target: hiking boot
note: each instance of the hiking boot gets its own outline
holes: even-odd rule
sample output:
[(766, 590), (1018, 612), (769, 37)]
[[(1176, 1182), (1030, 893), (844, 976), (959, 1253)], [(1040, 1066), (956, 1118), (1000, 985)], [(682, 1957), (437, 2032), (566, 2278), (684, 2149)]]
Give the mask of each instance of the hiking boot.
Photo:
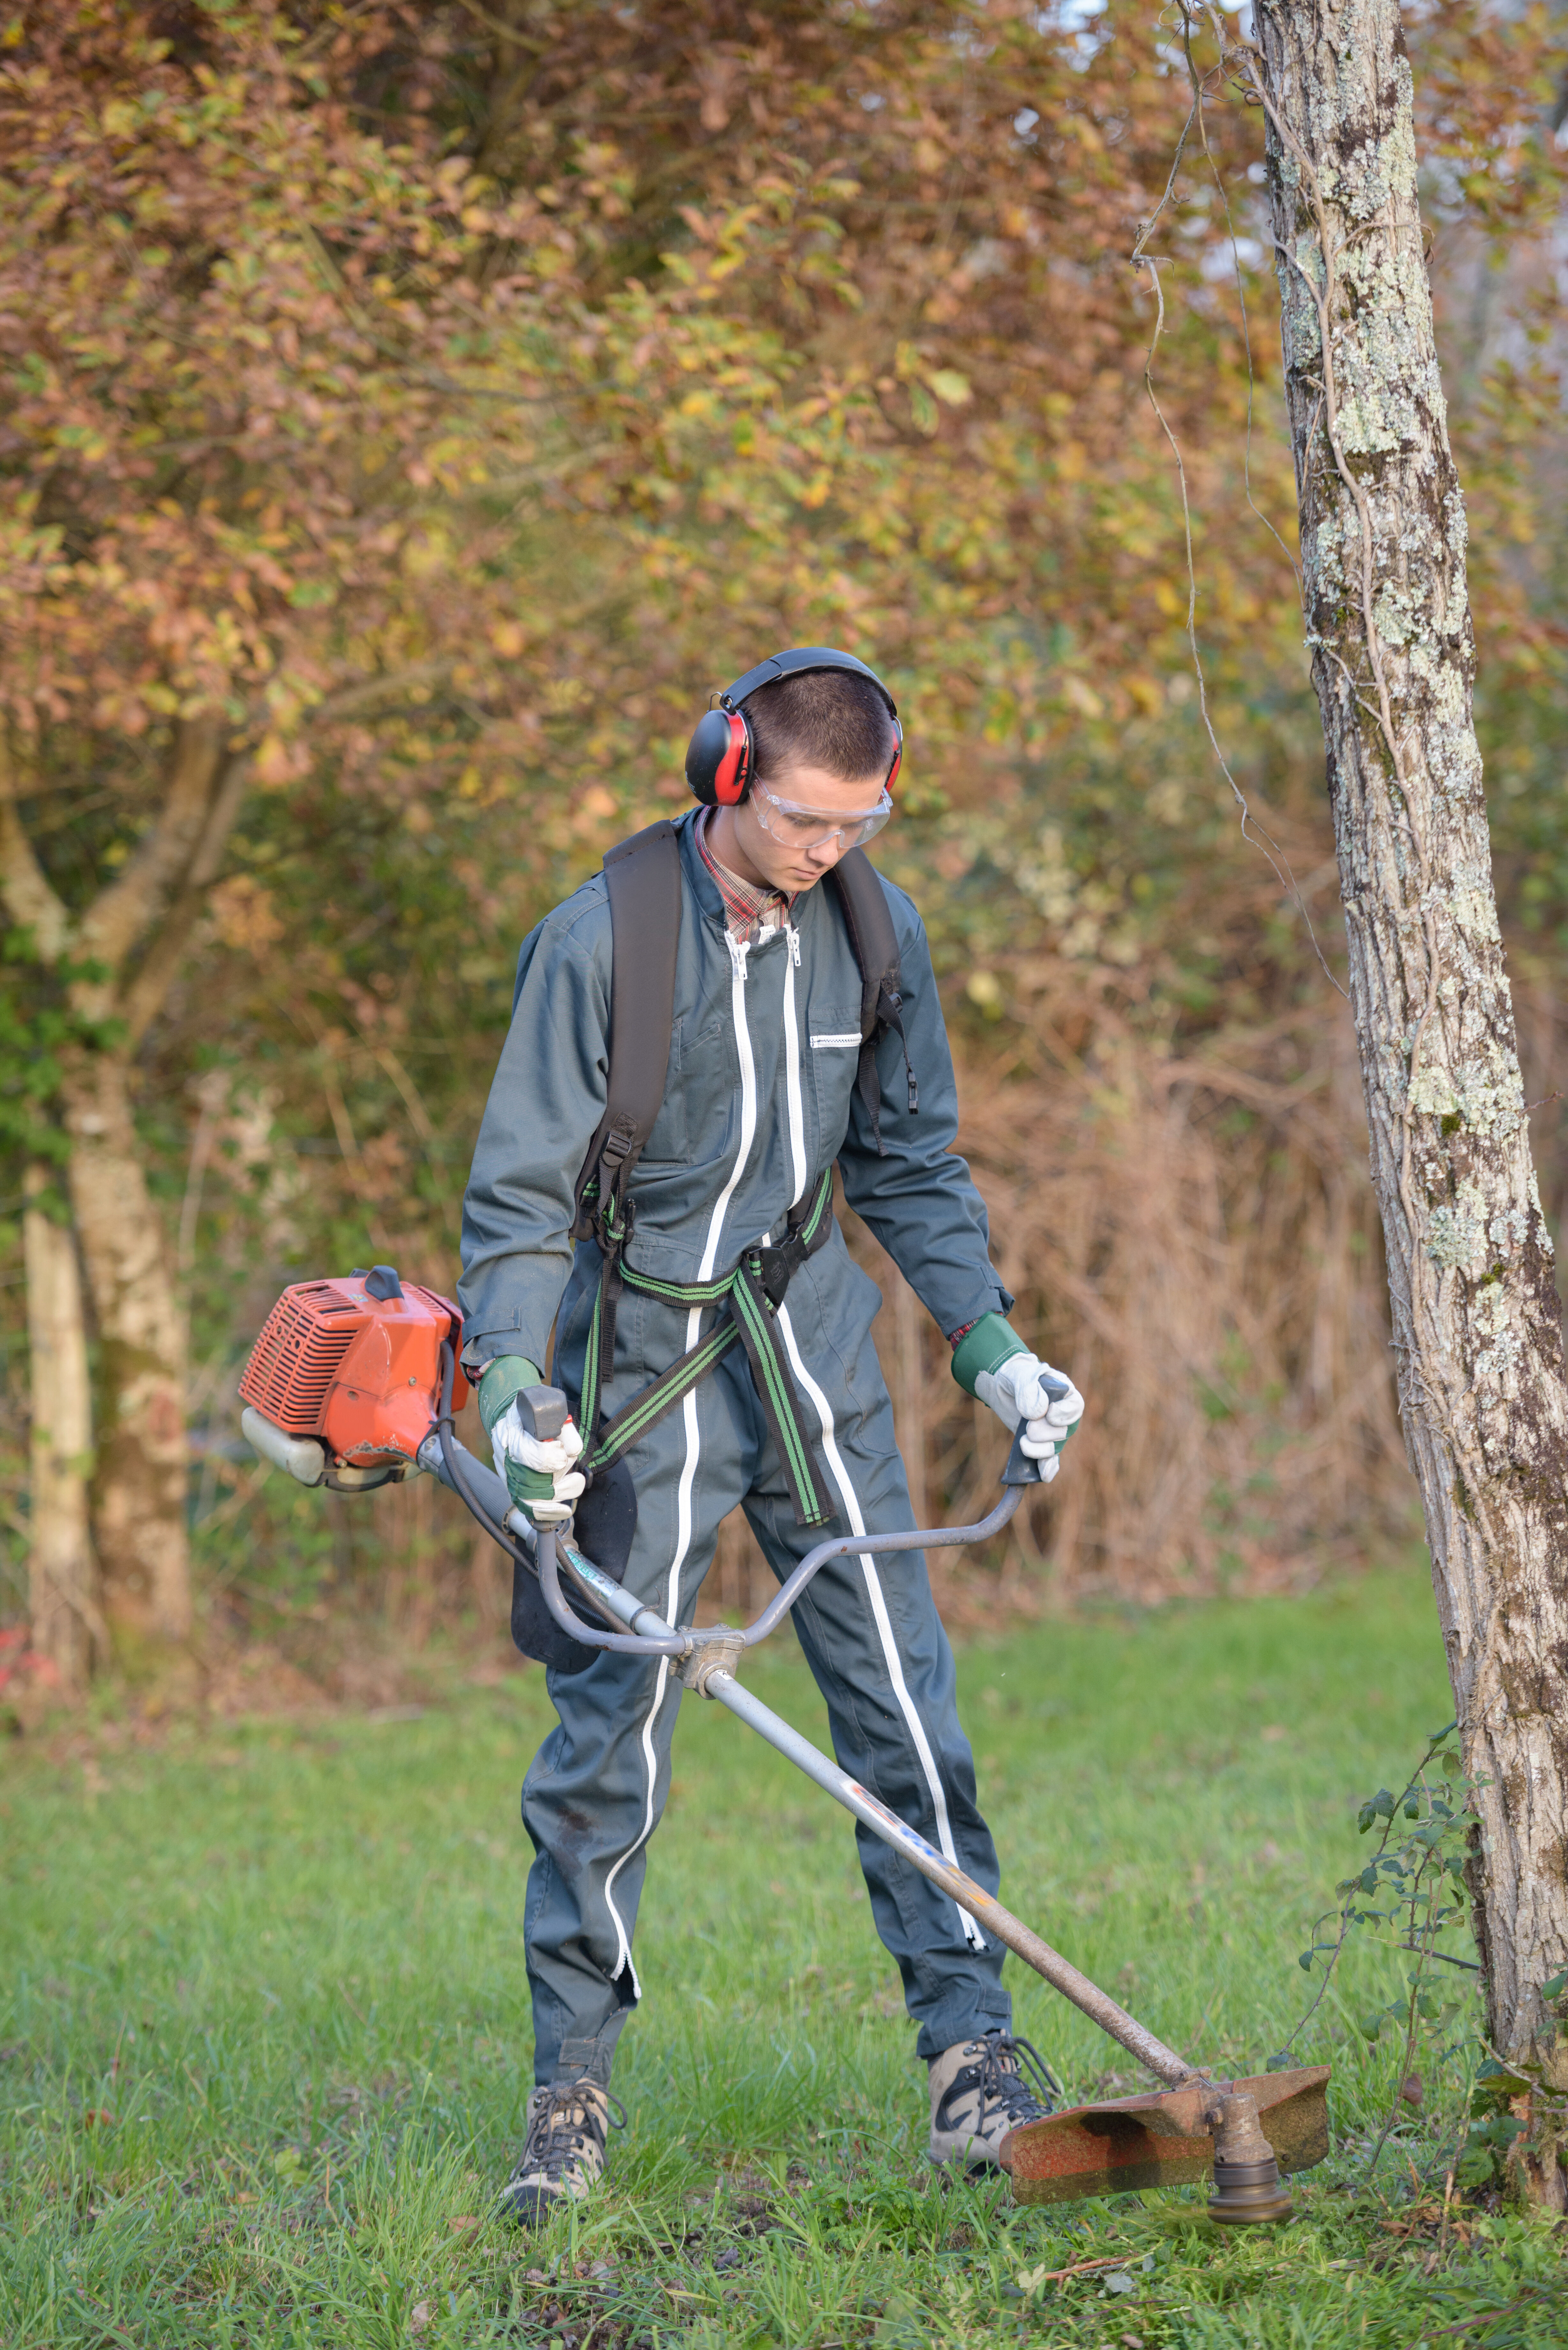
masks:
[[(934, 2162), (963, 2165), (977, 2170), (998, 2167), (998, 2149), (1010, 2129), (1043, 2118), (1054, 2109), (1051, 2093), (1060, 2094), (1060, 2085), (1032, 2044), (999, 2028), (946, 2049), (929, 2066), (931, 2109), (929, 2152)], [(1020, 2059), (1029, 2067), (1027, 2078)]]
[(560, 2081), (536, 2089), (529, 2095), (526, 2139), (515, 2170), (502, 2193), (502, 2209), (524, 2227), (543, 2225), (559, 2203), (585, 2199), (603, 2172), (610, 2106), (616, 2107), (615, 2127), (626, 2126), (625, 2109), (601, 2086), (588, 2080)]

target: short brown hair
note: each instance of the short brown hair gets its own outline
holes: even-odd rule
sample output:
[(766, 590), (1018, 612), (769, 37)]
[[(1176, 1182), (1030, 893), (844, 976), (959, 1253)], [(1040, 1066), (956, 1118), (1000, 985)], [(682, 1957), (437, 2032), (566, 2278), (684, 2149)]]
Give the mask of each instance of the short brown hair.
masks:
[(751, 723), (755, 748), (754, 774), (764, 778), (796, 765), (811, 765), (846, 781), (885, 777), (891, 766), (896, 743), (893, 721), (882, 692), (871, 680), (852, 671), (830, 670), (798, 673), (762, 685), (742, 705)]

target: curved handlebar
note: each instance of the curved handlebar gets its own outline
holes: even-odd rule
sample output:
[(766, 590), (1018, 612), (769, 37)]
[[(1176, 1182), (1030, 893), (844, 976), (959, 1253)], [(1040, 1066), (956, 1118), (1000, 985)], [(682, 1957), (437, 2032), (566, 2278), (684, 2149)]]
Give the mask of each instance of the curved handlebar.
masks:
[[(524, 1529), (520, 1514), (508, 1509), (505, 1484), (468, 1453), (452, 1428), (456, 1352), (448, 1341), (441, 1348), (441, 1391), (430, 1461), (421, 1446), (421, 1463), (435, 1470), (497, 1544), (536, 1573), (548, 1611), (558, 1626), (585, 1646), (624, 1653), (684, 1658), (706, 1637), (668, 1623), (593, 1565), (559, 1528)], [(822, 1567), (835, 1557), (865, 1554), (890, 1555), (927, 1548), (962, 1546), (988, 1539), (1005, 1526), (1018, 1511), (1024, 1486), (1040, 1481), (1041, 1464), (1023, 1452), (1021, 1430), (1003, 1471), (1003, 1497), (988, 1515), (972, 1524), (880, 1534), (856, 1533), (825, 1541), (809, 1552), (752, 1624), (729, 1638), (744, 1648), (758, 1644), (774, 1631)], [(629, 1630), (606, 1631), (584, 1620), (567, 1600), (561, 1578), (561, 1557), (582, 1596), (607, 1618), (628, 1623)]]
[[(754, 1621), (737, 1636), (741, 1648), (751, 1648), (770, 1635), (826, 1563), (838, 1556), (867, 1554), (885, 1555), (933, 1547), (958, 1547), (987, 1539), (1009, 1523), (1022, 1502), (1024, 1486), (1040, 1481), (1040, 1463), (1023, 1452), (1021, 1438), (1016, 1438), (1004, 1473), (1004, 1493), (994, 1510), (980, 1522), (960, 1527), (913, 1530), (882, 1535), (854, 1534), (823, 1542), (808, 1554)], [(556, 1529), (541, 1528), (538, 1542), (538, 1573), (546, 1606), (558, 1625), (588, 1646), (624, 1653), (684, 1657), (698, 1644), (687, 1628), (673, 1627), (625, 1595), (626, 1620), (639, 1627), (630, 1632), (603, 1633), (586, 1624), (567, 1602), (561, 1584)], [(568, 1568), (594, 1606), (606, 1607), (595, 1587), (602, 1580), (607, 1592), (621, 1590), (583, 1557), (584, 1575), (573, 1571), (574, 1547), (562, 1537)]]

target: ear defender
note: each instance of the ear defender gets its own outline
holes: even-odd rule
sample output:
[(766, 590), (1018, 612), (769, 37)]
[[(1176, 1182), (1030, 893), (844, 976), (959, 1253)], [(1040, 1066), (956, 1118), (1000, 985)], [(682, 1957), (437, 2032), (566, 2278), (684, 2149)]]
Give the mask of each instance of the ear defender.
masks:
[(744, 713), (723, 706), (706, 712), (692, 733), (686, 756), (685, 771), (690, 788), (697, 800), (706, 806), (733, 806), (742, 799), (752, 778), (753, 746), (750, 726)]
[(685, 764), (686, 778), (694, 797), (704, 806), (734, 806), (744, 798), (753, 779), (755, 750), (751, 726), (742, 706), (747, 696), (760, 687), (791, 675), (825, 671), (848, 671), (870, 680), (885, 701), (895, 733), (895, 748), (884, 787), (890, 790), (902, 764), (903, 734), (893, 697), (874, 671), (856, 657), (833, 648), (811, 647), (792, 650), (770, 658), (735, 681), (700, 720), (689, 743)]

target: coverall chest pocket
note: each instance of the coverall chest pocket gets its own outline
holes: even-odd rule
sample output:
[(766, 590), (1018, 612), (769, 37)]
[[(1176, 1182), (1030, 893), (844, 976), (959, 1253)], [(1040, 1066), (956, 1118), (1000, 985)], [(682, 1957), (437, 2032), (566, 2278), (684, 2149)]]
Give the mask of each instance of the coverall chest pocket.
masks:
[(812, 1004), (808, 1015), (805, 1037), (818, 1115), (819, 1165), (835, 1158), (846, 1134), (860, 1048), (859, 1003)]
[(739, 1079), (732, 1023), (722, 1017), (708, 1021), (694, 1034), (694, 1023), (683, 1018), (674, 1024), (666, 1094), (642, 1156), (642, 1168), (700, 1165), (722, 1155)]

